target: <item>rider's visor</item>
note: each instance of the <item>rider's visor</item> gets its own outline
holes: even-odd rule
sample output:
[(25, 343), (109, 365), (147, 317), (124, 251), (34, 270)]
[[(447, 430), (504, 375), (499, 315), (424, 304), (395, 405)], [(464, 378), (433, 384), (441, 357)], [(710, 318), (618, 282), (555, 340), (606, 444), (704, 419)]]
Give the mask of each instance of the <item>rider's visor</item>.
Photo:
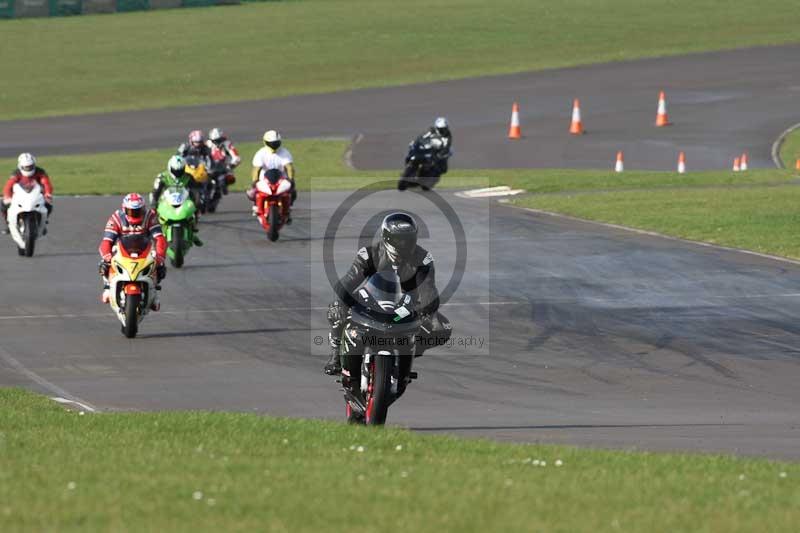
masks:
[(35, 165), (26, 165), (21, 167), (23, 171), (27, 172), (31, 172), (35, 170)]
[(126, 216), (131, 220), (140, 220), (143, 216), (144, 212), (144, 208), (126, 208), (125, 211)]

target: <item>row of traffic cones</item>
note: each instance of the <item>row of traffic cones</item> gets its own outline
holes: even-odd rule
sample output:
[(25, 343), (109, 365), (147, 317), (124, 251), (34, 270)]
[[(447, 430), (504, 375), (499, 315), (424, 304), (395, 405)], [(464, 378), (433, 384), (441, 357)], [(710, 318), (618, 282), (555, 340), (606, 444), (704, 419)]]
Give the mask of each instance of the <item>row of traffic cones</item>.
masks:
[[(678, 155), (677, 168), (677, 172), (683, 175), (686, 171), (686, 158), (685, 154), (682, 150)], [(619, 173), (624, 171), (624, 158), (623, 151), (618, 151), (616, 157), (615, 167), (614, 168), (615, 172)]]
[[(580, 102), (576, 97), (573, 102), (572, 118), (569, 129), (569, 133), (573, 135), (581, 135), (585, 133), (581, 117)], [(511, 118), (508, 135), (508, 139), (522, 139), (519, 115), (519, 106), (517, 102), (513, 102)], [(666, 99), (664, 91), (660, 91), (655, 126), (660, 127), (671, 125), (666, 109)]]
[[(746, 151), (739, 156), (735, 158), (732, 171), (736, 172), (748, 171), (748, 157)], [(624, 158), (623, 151), (617, 151), (616, 160), (614, 170), (618, 173), (624, 171)], [(686, 158), (685, 154), (682, 150), (678, 155), (677, 172), (682, 174), (686, 172)], [(800, 170), (800, 159), (798, 159), (797, 165), (797, 169)]]

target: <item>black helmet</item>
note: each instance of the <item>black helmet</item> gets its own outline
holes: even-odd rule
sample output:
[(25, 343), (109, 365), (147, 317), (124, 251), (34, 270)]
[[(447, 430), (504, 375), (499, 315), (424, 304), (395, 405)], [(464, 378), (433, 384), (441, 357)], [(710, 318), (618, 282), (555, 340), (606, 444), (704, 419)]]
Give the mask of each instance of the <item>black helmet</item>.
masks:
[(381, 225), (381, 240), (392, 262), (397, 262), (398, 260), (409, 259), (416, 247), (418, 230), (415, 221), (409, 214), (398, 212), (387, 215), (384, 219)]

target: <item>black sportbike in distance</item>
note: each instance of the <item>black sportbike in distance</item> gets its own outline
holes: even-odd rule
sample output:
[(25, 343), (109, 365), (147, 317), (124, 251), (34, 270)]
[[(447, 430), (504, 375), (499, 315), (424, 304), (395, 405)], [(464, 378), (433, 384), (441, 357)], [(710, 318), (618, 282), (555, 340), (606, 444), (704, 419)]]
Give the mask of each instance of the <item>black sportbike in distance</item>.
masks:
[(412, 369), (416, 346), (417, 335), (421, 326), (421, 320), (411, 295), (402, 291), (400, 278), (393, 270), (374, 273), (353, 296), (355, 301), (342, 334), (340, 346), (340, 355), (342, 362), (342, 380), (348, 423), (379, 425), (385, 424), (389, 406), (402, 396), (407, 386), (417, 375)]
[(438, 182), (441, 176), (442, 160), (446, 161), (450, 155), (449, 151), (443, 153), (446, 149), (443, 138), (435, 137), (419, 137), (410, 143), (408, 152), (405, 161), (405, 167), (398, 184), (398, 190), (404, 190), (410, 187), (418, 186), (427, 191), (433, 188)]

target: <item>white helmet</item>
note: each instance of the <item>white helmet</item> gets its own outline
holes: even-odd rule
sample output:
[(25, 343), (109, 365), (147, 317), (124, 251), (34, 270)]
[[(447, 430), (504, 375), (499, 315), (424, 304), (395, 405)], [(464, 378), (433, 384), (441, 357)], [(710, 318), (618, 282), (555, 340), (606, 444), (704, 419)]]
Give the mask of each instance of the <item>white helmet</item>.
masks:
[(169, 159), (167, 169), (168, 167), (168, 171), (173, 177), (178, 178), (184, 175), (186, 166), (185, 161), (182, 157), (178, 155), (174, 155)]
[(18, 168), (22, 175), (26, 177), (30, 177), (34, 175), (36, 170), (36, 158), (32, 154), (28, 153), (21, 153), (18, 158)]
[(215, 127), (209, 131), (208, 137), (210, 141), (216, 144), (224, 140), (225, 140), (225, 135), (222, 129)]
[(445, 117), (439, 117), (435, 119), (434, 126), (437, 129), (447, 129), (449, 126), (447, 121)]
[(281, 145), (281, 135), (277, 131), (273, 130), (269, 130), (264, 133), (263, 137), (263, 141), (265, 145), (276, 152)]

